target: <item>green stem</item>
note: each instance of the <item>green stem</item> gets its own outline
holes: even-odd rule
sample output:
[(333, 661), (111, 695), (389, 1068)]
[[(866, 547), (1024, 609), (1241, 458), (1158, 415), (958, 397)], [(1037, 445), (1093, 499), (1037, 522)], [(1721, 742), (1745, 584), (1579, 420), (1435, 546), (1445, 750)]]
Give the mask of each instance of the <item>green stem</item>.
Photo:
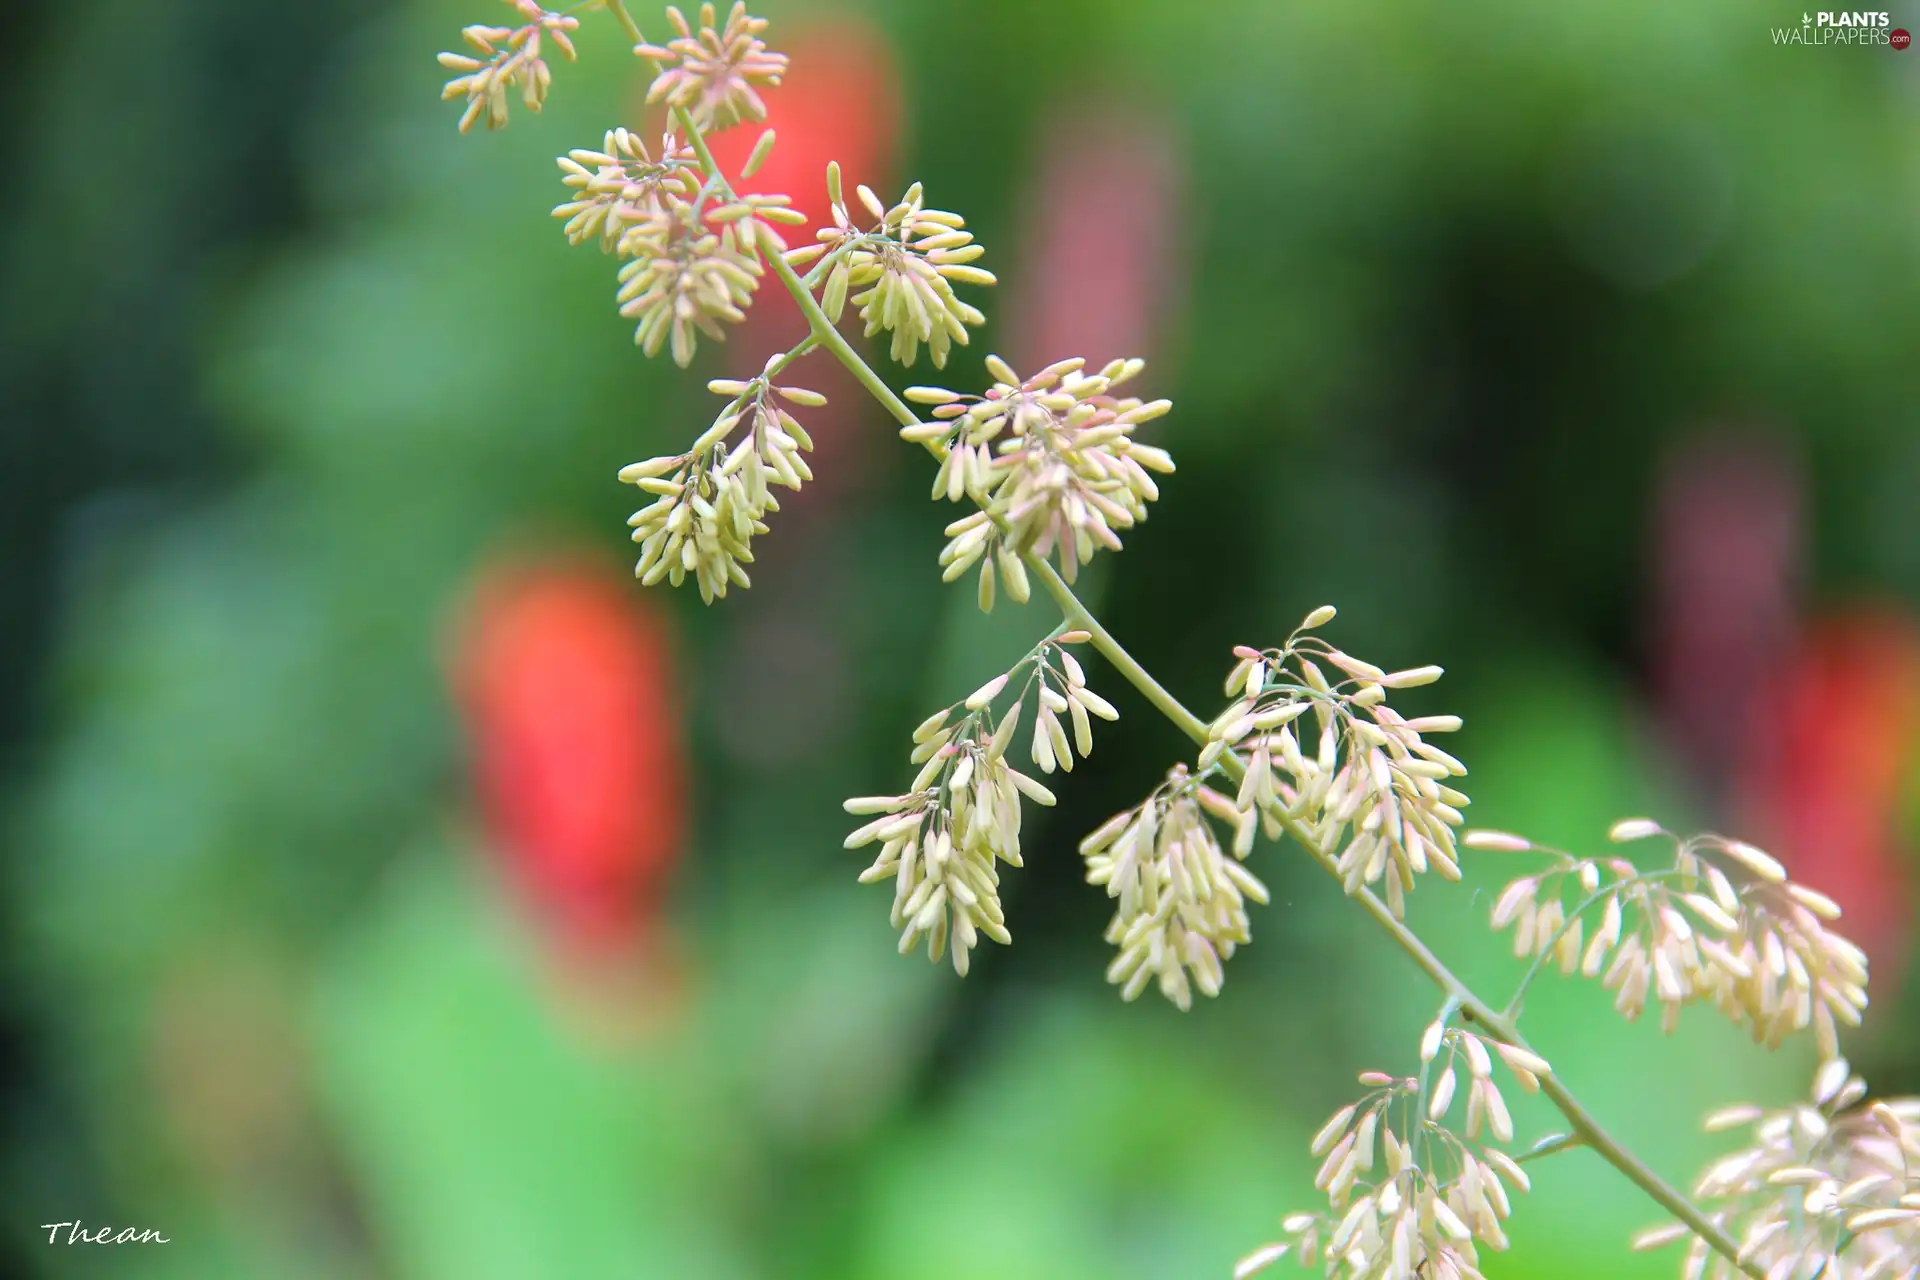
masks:
[[(1740, 1259), (1737, 1244), (1702, 1215), (1694, 1205), (1614, 1140), (1551, 1072), (1539, 1077), (1542, 1090), (1586, 1142), (1666, 1210), (1755, 1280), (1766, 1280), (1764, 1271)], [(1208, 742), (1208, 727), (1159, 684), (1103, 626), (1047, 561), (1028, 550), (1021, 555), (1029, 570), (1036, 574), (1071, 626), (1088, 632), (1097, 651), (1174, 725), (1199, 746)], [(1350, 895), (1468, 1018), (1480, 1023), (1503, 1042), (1528, 1047), (1514, 1024), (1468, 989), (1378, 897), (1363, 887)], [(810, 291), (780, 253), (767, 255), (776, 276), (799, 305), (812, 333), (903, 426), (918, 423), (918, 415), (888, 387), (825, 315)], [(732, 199), (731, 191), (699, 128), (683, 108), (674, 108), (674, 118), (706, 171)], [(1284, 819), (1285, 828), (1325, 870), (1341, 879), (1334, 856), (1298, 818)], [(620, 0), (607, 1), (636, 43), (645, 42)], [(1230, 751), (1221, 758), (1230, 777), (1240, 778), (1245, 765)]]
[(810, 333), (797, 344), (768, 365), (761, 374), (748, 381), (748, 389), (735, 396), (716, 418), (716, 420), (742, 411), (749, 399), (755, 395), (754, 386), (762, 381), (771, 384), (771, 379), (781, 373), (797, 360), (817, 347), (817, 339)]
[[(825, 314), (807, 287), (780, 253), (765, 255), (776, 276), (798, 304), (814, 336), (841, 361), (869, 393), (905, 427), (919, 422), (918, 415), (896, 395), (853, 348)], [(731, 189), (713, 156), (703, 135), (684, 108), (674, 108), (674, 117), (710, 177), (719, 182), (728, 199), (734, 199)]]
[[(1667, 1211), (1748, 1275), (1763, 1280), (1766, 1274), (1757, 1265), (1740, 1259), (1738, 1245), (1674, 1188), (1616, 1141), (1551, 1072), (1539, 1077), (1541, 1091), (1553, 1102), (1580, 1138)], [(1146, 698), (1198, 746), (1208, 742), (1208, 727), (1167, 692), (1097, 620), (1048, 562), (1029, 552), (1023, 558), (1073, 626), (1088, 632), (1096, 649)], [(1523, 1048), (1530, 1048), (1511, 1019), (1479, 998), (1372, 892), (1362, 886), (1351, 895), (1360, 906), (1468, 1018), (1479, 1023), (1501, 1041)], [(1296, 818), (1287, 817), (1282, 824), (1310, 856), (1337, 879), (1342, 879), (1335, 854), (1323, 847), (1315, 833)], [(1230, 751), (1220, 760), (1230, 778), (1239, 780), (1245, 765)]]
[(1521, 1015), (1526, 995), (1533, 983), (1566, 936), (1587, 910), (1622, 889), (1628, 881), (1622, 881), (1596, 891), (1581, 902), (1564, 920), (1557, 931), (1544, 947), (1538, 947), (1534, 958), (1522, 977), (1504, 1012), (1509, 1019), (1517, 1021)]
[(629, 39), (636, 45), (645, 43), (645, 39), (636, 23), (628, 12), (623, 0), (607, 0), (607, 6), (624, 28)]
[(1585, 1141), (1576, 1135), (1568, 1134), (1561, 1134), (1542, 1141), (1527, 1151), (1513, 1158), (1515, 1162), (1521, 1164), (1584, 1146)]
[(816, 337), (810, 333), (767, 367), (756, 378), (770, 381), (774, 377), (782, 373), (799, 359), (815, 350), (819, 344)]
[(1066, 619), (1074, 628), (1088, 632), (1096, 649), (1167, 719), (1186, 736), (1201, 744), (1207, 741), (1207, 727), (1154, 679), (1123, 647), (1080, 600), (1047, 560), (1029, 551), (1022, 555), (1023, 561), (1053, 598)]
[(802, 284), (809, 292), (818, 287), (827, 277), (832, 268), (840, 261), (843, 255), (841, 248), (836, 248), (821, 258), (802, 280)]

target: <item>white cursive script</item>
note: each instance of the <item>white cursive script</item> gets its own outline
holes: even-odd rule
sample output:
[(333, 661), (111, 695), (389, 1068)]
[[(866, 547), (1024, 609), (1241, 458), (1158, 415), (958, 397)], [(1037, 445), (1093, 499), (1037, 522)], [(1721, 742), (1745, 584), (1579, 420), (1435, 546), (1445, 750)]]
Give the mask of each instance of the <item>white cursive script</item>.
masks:
[(101, 1227), (90, 1233), (84, 1230), (81, 1221), (41, 1224), (42, 1229), (49, 1229), (49, 1244), (58, 1244), (62, 1228), (68, 1228), (65, 1244), (170, 1243), (168, 1238), (151, 1229)]

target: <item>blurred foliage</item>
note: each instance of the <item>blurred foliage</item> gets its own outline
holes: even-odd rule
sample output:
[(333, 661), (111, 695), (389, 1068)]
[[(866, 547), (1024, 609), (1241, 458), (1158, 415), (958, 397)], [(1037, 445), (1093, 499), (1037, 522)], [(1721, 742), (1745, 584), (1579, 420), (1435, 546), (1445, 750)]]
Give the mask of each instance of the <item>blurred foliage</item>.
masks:
[[(892, 955), (882, 892), (855, 886), (837, 799), (897, 784), (909, 727), (1050, 626), (1040, 605), (983, 618), (933, 572), (944, 517), (921, 500), (927, 467), (867, 413), (856, 481), (826, 510), (776, 527), (752, 592), (712, 610), (657, 595), (678, 626), (698, 817), (677, 888), (686, 985), (671, 1011), (613, 1034), (632, 1008), (577, 999), (499, 885), (471, 822), (460, 736), (442, 678), (447, 619), (500, 548), (561, 542), (621, 553), (619, 465), (678, 446), (711, 409), (699, 379), (641, 361), (611, 308), (608, 262), (566, 246), (544, 211), (562, 195), (549, 157), (598, 137), (641, 89), (609, 25), (592, 19), (546, 113), (496, 136), (457, 138), (430, 58), (487, 0), (265, 8), (232, 0), (100, 0), (38, 24), (0, 249), (0, 585), (12, 786), (7, 816), (6, 1006), (23, 1048), (0, 1163), (12, 1244), (35, 1274), (190, 1276), (1216, 1276), (1311, 1192), (1303, 1137), (1348, 1096), (1354, 1068), (1403, 1064), (1433, 997), (1316, 873), (1273, 848), (1256, 855), (1275, 892), (1221, 999), (1189, 1014), (1122, 1005), (1100, 981), (1105, 900), (1081, 884), (1071, 844), (1187, 750), (1136, 696), (1096, 669), (1124, 717), (1029, 835), (1030, 865), (1007, 886), (1015, 947), (982, 955), (969, 981)], [(1673, 440), (1715, 422), (1792, 441), (1815, 511), (1810, 597), (1920, 596), (1920, 432), (1900, 370), (1920, 340), (1912, 59), (1769, 45), (1770, 15), (1743, 4), (1212, 5), (902, 1), (865, 10), (898, 47), (908, 93), (905, 166), (976, 227), (1003, 279), (1017, 274), (1019, 195), (1045, 114), (1116, 86), (1177, 120), (1194, 180), (1177, 229), (1192, 277), (1150, 377), (1179, 406), (1163, 433), (1182, 465), (1150, 521), (1090, 581), (1107, 621), (1183, 700), (1214, 704), (1227, 646), (1273, 634), (1323, 598), (1341, 605), (1340, 643), (1385, 663), (1446, 662), (1481, 821), (1587, 847), (1621, 811), (1716, 819), (1654, 733), (1639, 686), (1651, 479)], [(1702, 1012), (1673, 1041), (1616, 1023), (1601, 992), (1547, 978), (1529, 1006), (1543, 1048), (1655, 1166), (1683, 1178), (1708, 1148), (1691, 1121), (1713, 1102), (1795, 1091), (1804, 1062), (1764, 1058)], [(1621, 1245), (1651, 1206), (1578, 1153), (1545, 1165), (1497, 1276), (1668, 1275)], [(1517, 971), (1480, 927), (1496, 854), (1459, 889), (1424, 889), (1415, 919), (1472, 979), (1500, 992)], [(128, 1259), (48, 1245), (32, 1224), (74, 1218), (161, 1227), (175, 1243)], [(1869, 1042), (1889, 1079), (1916, 1081), (1912, 1021)], [(773, 31), (818, 15), (788, 0)], [(993, 329), (955, 362), (971, 378)]]

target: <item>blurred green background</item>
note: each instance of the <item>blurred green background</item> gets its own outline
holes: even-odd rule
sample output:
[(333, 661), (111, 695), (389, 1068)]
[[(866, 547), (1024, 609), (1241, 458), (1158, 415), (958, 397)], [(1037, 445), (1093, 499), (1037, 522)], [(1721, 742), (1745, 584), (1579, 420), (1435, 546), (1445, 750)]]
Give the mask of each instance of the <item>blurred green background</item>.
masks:
[[(1041, 604), (978, 615), (970, 583), (942, 588), (929, 462), (815, 361), (794, 380), (828, 391), (815, 489), (776, 518), (749, 591), (712, 608), (628, 578), (620, 465), (683, 446), (714, 412), (703, 379), (740, 373), (799, 332), (777, 301), (688, 373), (640, 357), (612, 306), (611, 262), (559, 235), (554, 155), (640, 117), (644, 81), (605, 14), (584, 14), (579, 64), (556, 64), (552, 103), (498, 135), (458, 137), (432, 55), (508, 11), (491, 0), (265, 6), (243, 0), (100, 0), (24, 7), (9, 24), (16, 106), (0, 127), (0, 852), (6, 880), (0, 930), (0, 1267), (29, 1276), (853, 1278), (1217, 1277), (1314, 1196), (1305, 1141), (1365, 1067), (1404, 1071), (1437, 998), (1312, 866), (1284, 845), (1254, 854), (1274, 894), (1219, 998), (1185, 1014), (1104, 986), (1106, 898), (1080, 881), (1078, 836), (1142, 795), (1189, 748), (1109, 671), (1091, 677), (1123, 712), (1049, 813), (1028, 812), (1028, 866), (1006, 884), (1013, 948), (984, 948), (969, 979), (894, 953), (885, 890), (857, 886), (841, 797), (899, 789), (911, 726), (1021, 653), (1055, 621)], [(1387, 4), (769, 0), (773, 45), (797, 56), (772, 112), (803, 209), (825, 160), (966, 214), (1003, 285), (979, 302), (991, 322), (939, 380), (972, 389), (990, 349), (1018, 362), (1146, 354), (1148, 392), (1176, 401), (1150, 435), (1180, 461), (1150, 519), (1087, 577), (1087, 593), (1131, 650), (1197, 710), (1214, 705), (1233, 643), (1271, 643), (1316, 603), (1338, 603), (1337, 643), (1392, 667), (1439, 661), (1451, 675), (1417, 705), (1464, 714), (1474, 821), (1590, 850), (1622, 813), (1740, 830), (1844, 902), (1876, 964), (1876, 1015), (1845, 1047), (1880, 1091), (1920, 1091), (1910, 967), (1920, 684), (1920, 429), (1910, 380), (1920, 341), (1920, 53), (1775, 45), (1800, 13), (1739, 3)], [(1596, 1111), (1657, 1168), (1684, 1181), (1713, 1148), (1694, 1118), (1724, 1101), (1797, 1097), (1810, 1049), (1768, 1056), (1700, 1010), (1672, 1038), (1616, 1020), (1602, 991), (1549, 978), (1528, 1007), (1537, 1042)], [(1623, 1247), (1653, 1206), (1578, 1152), (1542, 1165), (1494, 1277), (1634, 1277), (1674, 1269)], [(1519, 974), (1483, 921), (1509, 861), (1481, 854), (1463, 886), (1424, 886), (1414, 921), (1495, 999)], [(44, 1222), (157, 1228), (166, 1246), (49, 1245)], [(1522, 1140), (1552, 1131), (1552, 1115), (1521, 1109)]]

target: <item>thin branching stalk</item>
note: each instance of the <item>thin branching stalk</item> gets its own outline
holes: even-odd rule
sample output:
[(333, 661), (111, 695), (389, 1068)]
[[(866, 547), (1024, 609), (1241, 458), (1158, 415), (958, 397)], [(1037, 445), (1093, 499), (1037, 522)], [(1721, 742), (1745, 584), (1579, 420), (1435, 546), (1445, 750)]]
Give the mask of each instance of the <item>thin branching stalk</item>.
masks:
[[(1552, 1073), (1541, 1077), (1541, 1089), (1567, 1120), (1573, 1132), (1662, 1207), (1755, 1280), (1766, 1280), (1764, 1271), (1741, 1258), (1737, 1244), (1710, 1221), (1682, 1194), (1619, 1143)], [(1023, 556), (1027, 569), (1053, 597), (1068, 625), (1089, 632), (1094, 648), (1174, 726), (1200, 746), (1207, 742), (1207, 726), (1161, 685), (1112, 635), (1047, 560), (1027, 551)], [(1474, 993), (1371, 891), (1361, 887), (1353, 896), (1362, 908), (1462, 1012), (1504, 1042), (1529, 1048), (1513, 1022)], [(769, 256), (775, 273), (807, 317), (811, 332), (902, 425), (913, 425), (919, 416), (894, 393), (829, 320), (791, 267), (778, 254)], [(674, 116), (711, 180), (731, 199), (731, 191), (702, 134), (686, 111), (677, 109)], [(1325, 869), (1339, 879), (1334, 853), (1322, 848), (1297, 820), (1289, 820), (1289, 834)], [(1245, 767), (1231, 751), (1222, 758), (1229, 776), (1237, 782)], [(617, 13), (625, 15), (620, 0), (610, 0)]]
[[(897, 878), (896, 925), (904, 924), (903, 951), (925, 932), (936, 959), (951, 937), (955, 968), (964, 975), (968, 955), (978, 936), (1009, 940), (997, 899), (995, 861), (1019, 865), (1018, 831), (1021, 798), (1048, 805), (1054, 798), (1043, 784), (1010, 768), (1005, 755), (1029, 696), (1037, 701), (1034, 758), (1043, 771), (1072, 767), (1073, 751), (1058, 715), (1071, 717), (1079, 756), (1092, 750), (1088, 714), (1111, 720), (1119, 713), (1085, 686), (1085, 675), (1064, 646), (1088, 641), (1156, 710), (1201, 749), (1197, 773), (1180, 764), (1142, 806), (1112, 819), (1080, 846), (1094, 883), (1109, 883), (1111, 895), (1142, 893), (1137, 842), (1117, 838), (1121, 830), (1175, 832), (1172, 846), (1199, 860), (1196, 872), (1185, 862), (1182, 909), (1199, 922), (1188, 934), (1126, 932), (1129, 923), (1160, 930), (1168, 916), (1150, 909), (1117, 920), (1111, 938), (1123, 946), (1108, 980), (1128, 983), (1122, 994), (1133, 999), (1148, 976), (1141, 960), (1149, 941), (1162, 965), (1162, 991), (1184, 1009), (1190, 999), (1185, 964), (1209, 996), (1219, 990), (1220, 960), (1248, 937), (1241, 893), (1266, 901), (1266, 890), (1238, 862), (1252, 846), (1258, 820), (1270, 836), (1291, 835), (1440, 990), (1444, 1005), (1425, 1037), (1417, 1080), (1366, 1072), (1365, 1116), (1341, 1145), (1366, 1152), (1364, 1167), (1371, 1168), (1377, 1124), (1393, 1105), (1405, 1112), (1399, 1123), (1411, 1139), (1398, 1145), (1382, 1124), (1379, 1136), (1396, 1171), (1410, 1159), (1417, 1175), (1427, 1160), (1428, 1129), (1447, 1143), (1476, 1178), (1494, 1179), (1493, 1169), (1442, 1128), (1426, 1123), (1447, 1113), (1460, 1052), (1474, 1071), (1466, 1137), (1477, 1133), (1476, 1106), (1487, 1106), (1498, 1141), (1512, 1141), (1511, 1122), (1490, 1079), (1489, 1047), (1498, 1051), (1524, 1087), (1537, 1087), (1565, 1117), (1571, 1132), (1548, 1139), (1514, 1161), (1499, 1153), (1487, 1157), (1525, 1184), (1517, 1163), (1583, 1145), (1592, 1148), (1676, 1220), (1635, 1244), (1658, 1243), (1687, 1231), (1742, 1273), (1763, 1280), (1770, 1270), (1756, 1257), (1743, 1258), (1734, 1237), (1618, 1142), (1528, 1045), (1518, 1027), (1524, 996), (1551, 956), (1572, 972), (1587, 910), (1605, 901), (1609, 920), (1592, 946), (1590, 976), (1620, 935), (1620, 901), (1630, 891), (1638, 897), (1636, 920), (1656, 922), (1617, 952), (1613, 973), (1633, 974), (1621, 993), (1621, 1008), (1631, 1018), (1645, 1005), (1650, 970), (1658, 970), (1660, 999), (1670, 1020), (1686, 1000), (1712, 998), (1774, 1043), (1787, 1029), (1804, 1030), (1813, 1019), (1830, 1062), (1823, 1067), (1814, 1102), (1833, 1117), (1862, 1100), (1866, 1089), (1837, 1058), (1835, 1018), (1856, 1024), (1865, 1005), (1865, 956), (1844, 940), (1823, 932), (1820, 921), (1836, 918), (1840, 909), (1824, 896), (1787, 882), (1780, 864), (1753, 847), (1710, 835), (1677, 842), (1675, 870), (1635, 876), (1631, 863), (1603, 890), (1598, 862), (1566, 858), (1588, 892), (1569, 913), (1557, 897), (1535, 903), (1542, 876), (1514, 883), (1494, 910), (1496, 928), (1524, 909), (1516, 945), (1534, 957), (1507, 1006), (1495, 1009), (1464, 984), (1401, 919), (1402, 891), (1431, 859), (1457, 880), (1457, 850), (1450, 827), (1439, 830), (1440, 844), (1424, 846), (1399, 823), (1396, 800), (1426, 805), (1415, 818), (1458, 825), (1467, 798), (1434, 781), (1465, 771), (1457, 760), (1421, 740), (1417, 730), (1459, 728), (1457, 716), (1408, 722), (1382, 705), (1385, 690), (1427, 683), (1440, 675), (1438, 666), (1387, 673), (1302, 634), (1334, 616), (1331, 607), (1314, 611), (1281, 651), (1235, 650), (1242, 660), (1227, 688), (1242, 697), (1212, 726), (1189, 711), (1131, 656), (1075, 593), (1070, 581), (1095, 544), (1119, 548), (1114, 529), (1132, 527), (1158, 492), (1146, 470), (1172, 471), (1166, 452), (1127, 437), (1136, 425), (1166, 411), (1169, 402), (1109, 397), (1107, 389), (1134, 376), (1142, 361), (1116, 361), (1096, 375), (1081, 375), (1082, 361), (1063, 361), (1024, 381), (994, 356), (986, 359), (997, 383), (984, 397), (916, 386), (906, 396), (935, 407), (930, 424), (880, 377), (834, 323), (845, 303), (850, 275), (881, 282), (863, 296), (897, 303), (908, 297), (923, 328), (910, 334), (894, 308), (866, 301), (870, 337), (882, 327), (894, 329), (894, 358), (912, 365), (919, 342), (929, 345), (936, 367), (944, 364), (950, 341), (966, 342), (965, 326), (984, 323), (982, 314), (954, 297), (949, 279), (976, 285), (994, 283), (991, 274), (965, 264), (981, 252), (957, 216), (924, 208), (918, 183), (894, 210), (883, 215), (874, 193), (860, 187), (861, 201), (881, 222), (872, 233), (855, 228), (842, 204), (837, 167), (828, 168), (837, 225), (789, 261), (769, 223), (803, 223), (786, 196), (737, 195), (709, 148), (702, 121), (719, 128), (767, 114), (754, 85), (777, 84), (788, 61), (757, 38), (767, 24), (736, 5), (724, 23), (704, 7), (697, 35), (679, 10), (667, 11), (681, 38), (664, 46), (649, 45), (623, 0), (600, 0), (656, 75), (648, 101), (665, 101), (682, 142), (669, 137), (657, 158), (624, 129), (607, 134), (606, 153), (580, 150), (560, 162), (580, 199), (557, 210), (575, 241), (593, 237), (635, 259), (621, 272), (623, 313), (642, 320), (635, 337), (651, 355), (671, 336), (673, 357), (684, 366), (693, 359), (698, 330), (717, 340), (720, 319), (737, 323), (765, 269), (781, 282), (806, 318), (807, 333), (752, 381), (717, 380), (708, 387), (733, 401), (691, 451), (633, 464), (621, 476), (659, 499), (631, 521), (644, 548), (638, 571), (643, 581), (696, 579), (706, 599), (725, 594), (728, 581), (746, 586), (747, 539), (766, 530), (759, 516), (778, 507), (766, 491), (768, 467), (778, 482), (796, 489), (811, 473), (797, 453), (812, 448), (802, 427), (772, 402), (776, 396), (804, 406), (825, 403), (819, 393), (771, 384), (772, 377), (815, 349), (826, 348), (897, 422), (943, 464), (935, 496), (970, 497), (979, 510), (949, 527), (948, 580), (981, 560), (981, 608), (992, 607), (996, 562), (1021, 601), (1035, 576), (1059, 608), (1063, 622), (1014, 667), (916, 730), (913, 760), (923, 771), (907, 795), (848, 800), (847, 810), (873, 819), (847, 839), (849, 848), (885, 839), (880, 859), (864, 878)], [(546, 11), (533, 0), (509, 0), (529, 22), (517, 30), (479, 26), (466, 29), (471, 53), (442, 55), (442, 65), (466, 73), (446, 85), (446, 97), (467, 99), (461, 130), (483, 119), (491, 129), (506, 123), (509, 89), (522, 93), (529, 109), (539, 111), (552, 73), (541, 56), (543, 39), (570, 59), (576, 17)], [(1367, 707), (1398, 750), (1422, 752), (1422, 758), (1390, 766), (1379, 748), (1360, 742), (1361, 769), (1341, 768), (1344, 781), (1373, 771), (1376, 807), (1363, 830), (1355, 791), (1315, 820), (1306, 808), (1276, 802), (1275, 774), (1284, 764), (1295, 787), (1317, 767), (1304, 763), (1290, 723), (1309, 708), (1320, 714), (1323, 732), (1316, 794), (1325, 798), (1337, 748), (1336, 718), (1351, 738), (1364, 730), (1382, 743), (1381, 728), (1355, 726), (1354, 712)], [(1797, 974), (1802, 1002), (1790, 1005), (1769, 988), (1760, 999), (1735, 987), (1755, 970), (1729, 946), (1781, 948), (1784, 935), (1818, 972)], [(1884, 1103), (1842, 1122), (1852, 1145), (1835, 1158), (1834, 1168), (1856, 1158), (1875, 1169), (1887, 1136), (1903, 1144), (1903, 1126), (1920, 1117), (1920, 1101), (1899, 1112)], [(1920, 1191), (1913, 1193), (1916, 1206), (1829, 1212), (1829, 1262), (1861, 1236), (1920, 1213)], [(1724, 857), (1748, 874), (1763, 932), (1749, 935), (1729, 913), (1746, 905), (1721, 871), (1701, 862), (1702, 849)], [(1468, 1231), (1435, 1197), (1440, 1187), (1417, 1177), (1404, 1185), (1425, 1198), (1428, 1259), (1454, 1248), (1431, 1231), (1433, 1214), (1450, 1217), (1453, 1240), (1466, 1240)], [(1072, 499), (1094, 512), (1069, 518), (1042, 511), (1034, 495), (1057, 495), (1066, 481), (1081, 485)], [(1704, 953), (1720, 967), (1710, 976), (1721, 985), (1686, 988), (1673, 972), (1683, 942), (1682, 962), (1699, 966)], [(1007, 409), (1041, 423), (1041, 436), (994, 441)], [(1094, 463), (1090, 489), (1059, 461), (1074, 449), (1106, 449)], [(1463, 837), (1468, 847), (1534, 849), (1520, 837), (1481, 832)], [(1225, 859), (1201, 808), (1236, 828), (1233, 860)], [(1395, 1255), (1404, 1273), (1412, 1212), (1395, 1208)], [(1726, 938), (1698, 943), (1671, 895)], [(1653, 822), (1637, 818), (1615, 825), (1616, 841), (1666, 833)], [(1352, 1185), (1354, 1159), (1335, 1148), (1322, 1174), (1345, 1158), (1347, 1181), (1331, 1193), (1338, 1210)], [(1357, 1113), (1350, 1105), (1321, 1132), (1329, 1147)], [(752, 412), (751, 438), (728, 451), (723, 443), (747, 413)], [(1490, 1216), (1472, 1233), (1503, 1249), (1506, 1239)], [(1351, 678), (1329, 686), (1314, 658), (1329, 660)], [(913, 236), (915, 279), (899, 274), (911, 223)], [(1241, 789), (1231, 801), (1204, 784), (1221, 775)], [(1791, 1185), (1830, 1174), (1787, 1164)], [(1708, 1177), (1699, 1188), (1710, 1204), (1731, 1194)], [(1257, 1271), (1290, 1246), (1275, 1244), (1250, 1259)], [(1013, 464), (991, 492), (986, 477), (990, 449), (994, 466)], [(750, 175), (773, 141), (769, 131), (742, 173)], [(1719, 905), (1694, 890), (1704, 866)], [(916, 841), (925, 838), (924, 862), (909, 882)], [(827, 256), (803, 278), (794, 267), (825, 251)], [(1348, 1234), (1369, 1208), (1363, 1202), (1345, 1217)], [(1014, 694), (1011, 710), (997, 714), (994, 703), (1004, 690)], [(1441, 1046), (1450, 1054), (1436, 1082), (1431, 1071)], [(1378, 879), (1389, 854), (1401, 859), (1384, 883)], [(1330, 1241), (1334, 1260), (1347, 1246), (1336, 1228)], [(927, 331), (929, 304), (947, 327)], [(1750, 1253), (1767, 1242), (1749, 1229)], [(1803, 1126), (1826, 1133), (1826, 1120), (1815, 1118)], [(1287, 1228), (1299, 1241), (1310, 1238), (1310, 1228)], [(695, 162), (704, 177), (696, 193), (691, 176)], [(882, 262), (870, 248), (877, 243), (893, 256)], [(1696, 1243), (1692, 1266), (1701, 1266), (1707, 1256)], [(1166, 950), (1170, 937), (1190, 951)], [(1382, 882), (1385, 898), (1368, 887)]]
[[(1572, 1132), (1672, 1215), (1756, 1280), (1764, 1280), (1765, 1271), (1741, 1258), (1737, 1244), (1704, 1216), (1690, 1200), (1619, 1143), (1552, 1072), (1540, 1077), (1541, 1089), (1569, 1123)], [(1047, 563), (1030, 556), (1027, 565), (1054, 599), (1070, 624), (1090, 633), (1094, 646), (1167, 720), (1198, 745), (1207, 742), (1207, 726), (1175, 698), (1136, 661)], [(1362, 887), (1353, 896), (1360, 906), (1466, 1017), (1479, 1023), (1503, 1042), (1531, 1048), (1511, 1020), (1478, 997), (1371, 891)], [(1294, 820), (1288, 832), (1321, 866), (1338, 879), (1333, 854), (1319, 846), (1311, 833)], [(1222, 756), (1229, 774), (1237, 779), (1243, 767), (1235, 754)]]

